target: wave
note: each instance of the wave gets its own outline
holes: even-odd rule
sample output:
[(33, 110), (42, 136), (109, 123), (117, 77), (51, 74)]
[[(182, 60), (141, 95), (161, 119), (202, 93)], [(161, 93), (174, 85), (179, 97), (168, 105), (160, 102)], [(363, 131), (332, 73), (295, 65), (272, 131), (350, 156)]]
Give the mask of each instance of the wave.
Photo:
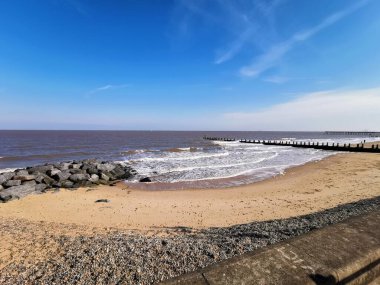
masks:
[(135, 162), (140, 161), (160, 161), (179, 160), (193, 160), (205, 158), (216, 157), (228, 156), (230, 153), (228, 152), (224, 152), (226, 153), (220, 153), (204, 155), (193, 156), (181, 157), (156, 157), (158, 158), (152, 157), (147, 157), (136, 159), (130, 160)]

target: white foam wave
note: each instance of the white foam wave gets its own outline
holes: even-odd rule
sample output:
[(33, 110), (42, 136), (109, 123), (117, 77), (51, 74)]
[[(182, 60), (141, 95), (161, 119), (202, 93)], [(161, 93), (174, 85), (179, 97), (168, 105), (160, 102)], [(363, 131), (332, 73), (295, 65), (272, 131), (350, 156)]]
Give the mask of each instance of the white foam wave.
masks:
[(143, 158), (133, 159), (130, 161), (161, 161), (180, 160), (195, 160), (204, 158), (219, 157), (228, 156), (229, 154), (229, 152), (225, 152), (223, 153), (219, 153), (203, 155), (192, 156), (194, 155), (188, 156), (183, 156), (169, 157), (171, 156), (163, 157), (145, 157)]

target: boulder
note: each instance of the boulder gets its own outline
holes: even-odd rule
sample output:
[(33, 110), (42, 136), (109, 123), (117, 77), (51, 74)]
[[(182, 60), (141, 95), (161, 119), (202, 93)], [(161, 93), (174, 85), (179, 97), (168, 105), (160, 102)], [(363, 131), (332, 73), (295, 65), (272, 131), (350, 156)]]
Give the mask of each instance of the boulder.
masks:
[(0, 183), (0, 191), (4, 189), (4, 188)]
[(69, 179), (69, 178), (72, 174), (69, 171), (65, 170), (63, 171), (62, 171), (52, 176), (52, 178), (56, 180), (57, 181), (61, 181)]
[(89, 180), (90, 181), (94, 183), (98, 182), (99, 178), (100, 177), (96, 174), (92, 174)]
[(116, 165), (114, 169), (111, 171), (109, 172), (117, 179), (126, 179), (130, 177), (130, 173), (127, 171), (126, 171), (124, 167), (120, 165)]
[(0, 192), (0, 201), (5, 202), (6, 202), (13, 199), (17, 199), (33, 193), (35, 192), (35, 186), (25, 185), (21, 185), (19, 186), (14, 186), (4, 190)]
[(7, 172), (0, 174), (0, 184), (2, 184), (9, 180), (13, 178), (15, 174), (12, 172)]
[(61, 163), (56, 167), (62, 171), (67, 170), (70, 168), (71, 163), (67, 162), (62, 162), (64, 163)]
[(107, 174), (103, 173), (102, 172), (100, 176), (102, 180), (109, 181), (110, 179), (110, 178)]
[(51, 177), (52, 177), (62, 171), (58, 170), (60, 169), (53, 168), (55, 169), (51, 169), (46, 172), (47, 175)]
[(52, 165), (40, 165), (42, 166), (38, 166), (27, 168), (29, 174), (33, 174), (36, 175), (37, 173), (41, 173), (46, 174), (47, 171), (50, 170), (54, 169), (54, 166)]
[(81, 163), (74, 163), (70, 165), (69, 168), (72, 169), (80, 169), (82, 165)]
[(45, 175), (42, 181), (44, 183), (47, 185), (51, 186), (52, 185), (55, 183), (55, 180), (46, 175)]
[(75, 183), (79, 182), (84, 181), (89, 179), (91, 177), (87, 174), (73, 174), (68, 178), (73, 182), (77, 182)]
[(15, 175), (13, 178), (13, 180), (30, 181), (33, 180), (36, 178), (34, 175), (30, 175), (28, 174), (26, 175)]
[(140, 182), (144, 182), (144, 183), (148, 182), (152, 182), (150, 178), (148, 177), (144, 177), (146, 178), (142, 178), (138, 181)]
[(83, 168), (83, 171), (84, 169), (87, 173), (92, 175), (93, 174), (97, 175), (99, 174), (99, 170), (94, 166), (90, 166), (86, 168)]
[(98, 164), (96, 165), (97, 169), (101, 171), (105, 171), (109, 172), (113, 170), (115, 167), (115, 165), (110, 163), (105, 163), (103, 164)]
[(16, 176), (22, 176), (29, 175), (29, 172), (26, 170), (16, 170), (15, 173)]
[(69, 169), (69, 172), (72, 174), (85, 174), (85, 171), (84, 171), (80, 169)]
[(32, 180), (30, 181), (26, 181), (22, 182), (22, 185), (26, 185), (35, 186), (37, 184), (36, 181)]
[(35, 185), (35, 191), (38, 192), (45, 192), (43, 191), (49, 187), (45, 184), (43, 183), (42, 183), (40, 184)]
[(21, 185), (21, 180), (9, 180), (2, 185), (6, 187), (6, 188), (10, 187), (17, 186)]
[(66, 180), (67, 181), (63, 181), (58, 183), (57, 184), (58, 187), (67, 188), (72, 188), (74, 187), (74, 183), (72, 181)]

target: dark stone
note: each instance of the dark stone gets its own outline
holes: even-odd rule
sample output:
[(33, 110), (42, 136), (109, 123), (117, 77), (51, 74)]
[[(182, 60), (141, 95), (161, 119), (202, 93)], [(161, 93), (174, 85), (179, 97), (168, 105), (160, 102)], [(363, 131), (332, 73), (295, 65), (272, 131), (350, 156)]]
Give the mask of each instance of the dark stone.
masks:
[(84, 171), (80, 169), (71, 169), (68, 171), (72, 174), (85, 174), (85, 171)]
[(110, 179), (110, 178), (107, 174), (103, 173), (101, 173), (100, 177), (102, 180), (109, 181)]
[(35, 191), (38, 192), (45, 192), (44, 190), (49, 187), (45, 184), (41, 183), (42, 184), (37, 184), (35, 187)]
[(0, 184), (2, 184), (11, 179), (14, 177), (14, 173), (12, 172), (7, 172), (0, 174)]
[(72, 174), (69, 178), (71, 181), (76, 182), (81, 182), (89, 179), (91, 177), (87, 174)]
[(52, 177), (62, 171), (58, 170), (60, 169), (53, 168), (55, 169), (48, 170), (46, 173), (48, 176)]
[(33, 175), (28, 175), (30, 174), (24, 175), (18, 175), (18, 174), (14, 176), (13, 179), (16, 180), (26, 181), (30, 181), (35, 179), (35, 176)]
[(66, 171), (62, 171), (52, 176), (52, 178), (56, 180), (57, 181), (61, 181), (69, 179), (69, 178), (71, 175), (71, 173), (70, 172), (65, 170)]
[(16, 170), (15, 173), (16, 176), (22, 176), (29, 175), (29, 172), (26, 170)]
[(48, 176), (46, 175), (45, 175), (42, 181), (43, 182), (48, 185), (50, 186), (54, 184), (56, 181)]
[(17, 186), (21, 185), (21, 180), (8, 180), (7, 182), (3, 183), (3, 186), (8, 187), (6, 188), (10, 187)]
[(152, 182), (150, 178), (148, 177), (144, 177), (146, 178), (142, 178), (138, 181), (140, 182), (144, 182), (144, 183), (148, 182)]
[(111, 201), (107, 199), (99, 199), (94, 202), (96, 203), (108, 203)]
[(74, 183), (72, 181), (66, 180), (67, 181), (63, 181), (56, 184), (56, 186), (64, 188), (72, 188), (74, 187)]
[(22, 182), (22, 186), (23, 185), (35, 186), (37, 184), (36, 181), (32, 180), (30, 181), (26, 181)]
[(55, 167), (52, 165), (45, 165), (41, 166), (38, 166), (27, 168), (29, 174), (32, 174), (37, 175), (35, 174), (40, 173), (47, 174), (45, 173), (49, 170), (51, 170)]
[(19, 186), (14, 186), (6, 189), (0, 192), (0, 200), (4, 202), (6, 202), (13, 199), (17, 199), (33, 193), (35, 192), (35, 186), (27, 185), (21, 185)]
[(98, 170), (106, 172), (106, 171), (108, 172), (112, 171), (115, 167), (115, 165), (110, 163), (106, 163), (102, 164), (97, 164), (97, 166), (96, 166)]

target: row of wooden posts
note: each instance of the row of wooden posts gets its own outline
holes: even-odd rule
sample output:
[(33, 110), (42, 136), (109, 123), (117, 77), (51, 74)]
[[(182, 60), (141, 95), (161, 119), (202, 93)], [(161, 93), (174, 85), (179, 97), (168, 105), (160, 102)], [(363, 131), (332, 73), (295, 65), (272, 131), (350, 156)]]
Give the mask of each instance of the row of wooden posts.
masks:
[(241, 143), (246, 143), (259, 144), (279, 146), (287, 146), (303, 148), (309, 148), (327, 150), (340, 151), (359, 152), (380, 153), (379, 144), (374, 144), (370, 147), (364, 147), (364, 144), (354, 144), (346, 143), (342, 144), (336, 143), (313, 142), (291, 141), (264, 140), (254, 140), (240, 139), (230, 138), (208, 137), (204, 137), (205, 140), (220, 141), (230, 142), (234, 141), (238, 141)]

